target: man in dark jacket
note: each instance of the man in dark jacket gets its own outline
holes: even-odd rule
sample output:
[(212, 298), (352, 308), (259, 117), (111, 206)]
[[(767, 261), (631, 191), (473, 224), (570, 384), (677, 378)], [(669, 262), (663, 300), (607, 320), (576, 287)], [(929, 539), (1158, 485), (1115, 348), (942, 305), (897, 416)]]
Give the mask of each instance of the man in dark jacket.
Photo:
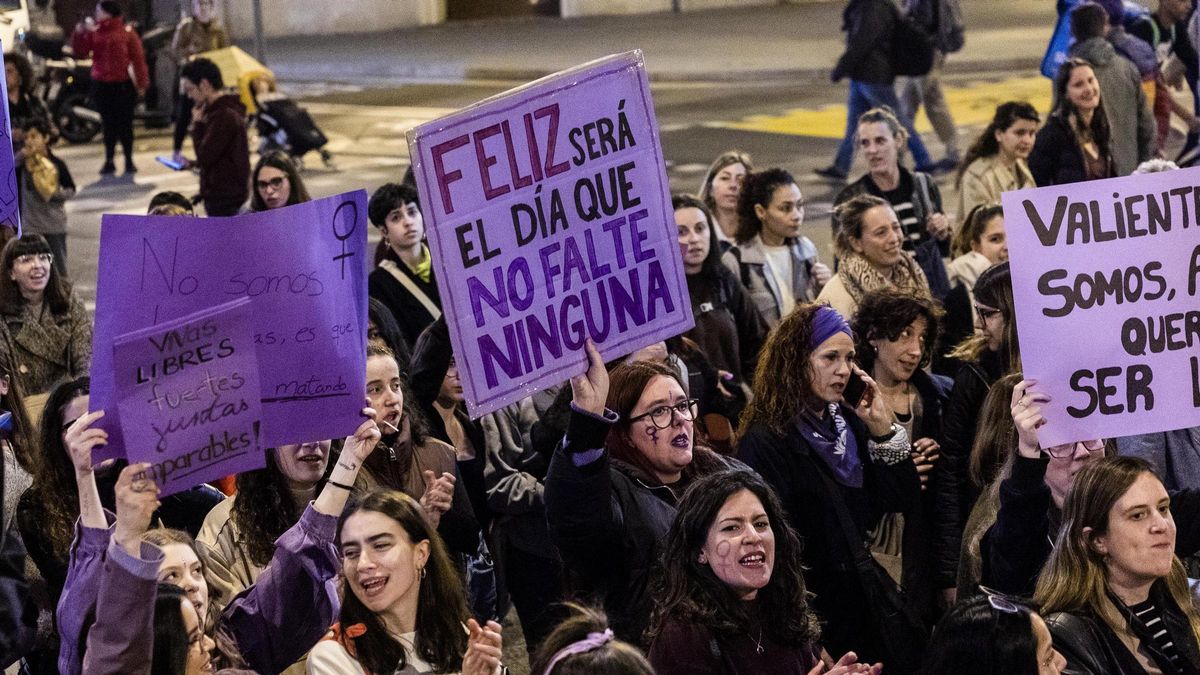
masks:
[(194, 104), (192, 134), (196, 158), (191, 164), (200, 168), (200, 192), (208, 216), (235, 216), (249, 196), (250, 163), (248, 141), (246, 131), (246, 110), (236, 95), (224, 93), (224, 84), (219, 68), (210, 59), (198, 58), (186, 64), (180, 73), (185, 91)]
[[(858, 118), (869, 109), (885, 105), (899, 112), (900, 105), (894, 89), (895, 72), (892, 62), (893, 35), (899, 18), (899, 10), (892, 0), (850, 0), (843, 14), (843, 29), (847, 34), (846, 49), (831, 74), (832, 81), (837, 82), (844, 77), (850, 78), (846, 133), (838, 149), (833, 166), (817, 170), (818, 175), (843, 181), (847, 176), (853, 160), (854, 136), (858, 126)], [(911, 118), (900, 119), (909, 133), (908, 145), (918, 171), (931, 172), (935, 168), (921, 139), (913, 127)]]

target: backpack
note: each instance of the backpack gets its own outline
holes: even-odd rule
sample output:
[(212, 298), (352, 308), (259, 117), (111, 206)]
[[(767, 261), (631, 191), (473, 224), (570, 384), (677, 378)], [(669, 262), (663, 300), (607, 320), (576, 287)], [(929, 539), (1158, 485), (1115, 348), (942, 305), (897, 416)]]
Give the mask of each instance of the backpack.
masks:
[(935, 45), (933, 38), (913, 17), (904, 15), (896, 5), (892, 3), (895, 13), (895, 26), (893, 30), (891, 64), (896, 75), (917, 77), (926, 75), (933, 68)]
[(939, 49), (946, 54), (957, 52), (963, 48), (965, 42), (963, 17), (959, 0), (937, 0), (937, 40)]

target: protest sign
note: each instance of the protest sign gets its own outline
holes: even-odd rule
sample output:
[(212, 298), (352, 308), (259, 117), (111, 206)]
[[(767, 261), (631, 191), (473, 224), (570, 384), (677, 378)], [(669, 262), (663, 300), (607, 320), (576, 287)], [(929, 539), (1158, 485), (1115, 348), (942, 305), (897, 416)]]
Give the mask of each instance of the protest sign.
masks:
[(267, 447), (348, 436), (360, 425), (365, 390), (366, 264), (366, 193), (358, 191), (278, 209), (227, 218), (158, 217), (105, 215), (102, 223), (92, 368), (91, 408), (105, 410), (104, 426), (110, 433), (109, 449), (95, 454), (97, 461), (116, 454), (121, 446), (115, 411), (117, 402), (113, 366), (113, 343), (117, 336), (169, 321), (241, 297), (249, 297), (264, 411), (261, 441)]
[(629, 51), (544, 78), (409, 131), (408, 138), (444, 309), (470, 415), (478, 417), (585, 370), (584, 340), (591, 335), (607, 360), (691, 329), (693, 323), (654, 112), (641, 53)]
[(1156, 432), (1200, 425), (1200, 204), (1200, 168), (1157, 173), (1004, 193), (1003, 198), (1021, 357), (1025, 377), (1038, 380), (1034, 390), (1045, 392), (1053, 399), (1044, 411), (1047, 423), (1038, 434), (1043, 446), (1082, 440)]
[(113, 348), (120, 423), (129, 461), (151, 463), (150, 473), (164, 496), (225, 476), (266, 466), (259, 434), (263, 416), (250, 299), (243, 297), (214, 308), (118, 337)]
[[(3, 103), (3, 123), (0, 127), (0, 133), (5, 134), (0, 140), (0, 226), (6, 226), (16, 230), (17, 236), (21, 236), (21, 230), (16, 172), (16, 165), (13, 152), (11, 121), (7, 91), (7, 81), (0, 81), (0, 99)], [(0, 45), (0, 54), (4, 46)]]

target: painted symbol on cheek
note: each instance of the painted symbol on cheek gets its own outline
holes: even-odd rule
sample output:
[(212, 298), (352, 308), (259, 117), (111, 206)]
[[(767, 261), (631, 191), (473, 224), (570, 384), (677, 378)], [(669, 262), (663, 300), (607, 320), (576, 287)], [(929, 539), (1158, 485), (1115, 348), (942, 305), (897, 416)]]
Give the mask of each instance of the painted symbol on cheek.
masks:
[(655, 442), (657, 443), (659, 439), (659, 429), (652, 425), (647, 427), (646, 432), (649, 437)]

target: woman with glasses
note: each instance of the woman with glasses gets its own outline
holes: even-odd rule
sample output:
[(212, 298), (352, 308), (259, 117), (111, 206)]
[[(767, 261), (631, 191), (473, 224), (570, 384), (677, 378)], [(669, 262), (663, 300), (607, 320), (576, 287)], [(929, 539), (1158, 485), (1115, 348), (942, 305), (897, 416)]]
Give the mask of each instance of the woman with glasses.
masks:
[(66, 377), (79, 377), (88, 373), (91, 353), (92, 325), (86, 308), (74, 295), (70, 285), (55, 269), (50, 245), (42, 235), (28, 234), (8, 242), (0, 255), (3, 269), (0, 275), (0, 358), (27, 398), (27, 406), (34, 413), (39, 413), (46, 394), (55, 383)]
[(1023, 380), (1014, 387), (1011, 398), (1011, 417), (1017, 437), (1016, 453), (1009, 453), (996, 490), (999, 506), (995, 521), (980, 540), (981, 583), (1005, 593), (1023, 597), (1032, 596), (1037, 576), (1050, 554), (1056, 524), (1061, 521), (1063, 505), (1075, 475), (1084, 467), (1103, 457), (1107, 451), (1105, 441), (1096, 439), (1045, 447), (1038, 442), (1039, 430), (1047, 423), (1041, 409), (1050, 399), (1046, 394), (1030, 390), (1037, 385), (1035, 381)]
[(993, 383), (1006, 373), (1020, 369), (1014, 305), (1008, 261), (990, 268), (980, 275), (973, 292), (978, 331), (948, 355), (961, 361), (944, 415), (939, 461), (935, 467), (932, 485), (935, 504), (935, 548), (938, 565), (936, 573), (944, 604), (952, 605), (956, 590), (962, 532), (971, 510), (980, 494), (980, 489), (970, 483), (968, 476), (969, 459), (984, 401)]
[[(774, 329), (763, 348), (754, 382), (754, 396), (741, 417), (739, 458), (759, 473), (779, 495), (789, 521), (805, 545), (805, 582), (814, 595), (813, 608), (824, 624), (822, 643), (832, 655), (853, 650), (865, 664), (882, 661), (900, 672), (899, 655), (885, 647), (882, 624), (876, 623), (885, 608), (870, 603), (880, 578), (869, 579), (856, 569), (854, 553), (864, 549), (867, 531), (875, 527), (884, 513), (912, 511), (919, 503), (920, 483), (911, 455), (912, 446), (904, 426), (896, 423), (888, 400), (872, 377), (854, 365), (855, 345), (852, 329), (837, 311), (825, 305), (801, 305)], [(843, 400), (853, 377), (865, 386), (860, 401)]]
[(595, 345), (587, 341), (588, 369), (571, 380), (571, 411), (565, 438), (553, 455), (545, 482), (544, 499), (551, 536), (568, 570), (579, 582), (579, 591), (601, 600), (618, 638), (641, 645), (653, 606), (648, 582), (661, 563), (663, 545), (676, 511), (676, 504), (685, 489), (698, 478), (728, 467), (733, 463), (694, 443), (697, 401), (686, 394), (678, 371), (651, 361), (626, 362), (616, 367), (610, 376)]
[(1059, 675), (1064, 672), (1066, 660), (1054, 647), (1049, 629), (1040, 615), (1030, 607), (984, 588), (985, 594), (965, 600), (952, 608), (936, 627), (931, 640), (923, 675), (959, 675), (966, 672), (975, 675)]
[(1067, 658), (1067, 672), (1091, 675), (1130, 675), (1200, 673), (1200, 610), (1179, 556), (1194, 552), (1197, 545), (1197, 512), (1200, 508), (1195, 491), (1169, 494), (1148, 463), (1135, 457), (1117, 457), (1098, 461), (1078, 473), (1064, 503), (1062, 521), (1050, 557), (1037, 582), (1035, 598), (1044, 613), (1056, 647)]
[(311, 198), (294, 162), (283, 151), (273, 151), (261, 156), (251, 174), (252, 194), (248, 211), (257, 212), (308, 202)]

